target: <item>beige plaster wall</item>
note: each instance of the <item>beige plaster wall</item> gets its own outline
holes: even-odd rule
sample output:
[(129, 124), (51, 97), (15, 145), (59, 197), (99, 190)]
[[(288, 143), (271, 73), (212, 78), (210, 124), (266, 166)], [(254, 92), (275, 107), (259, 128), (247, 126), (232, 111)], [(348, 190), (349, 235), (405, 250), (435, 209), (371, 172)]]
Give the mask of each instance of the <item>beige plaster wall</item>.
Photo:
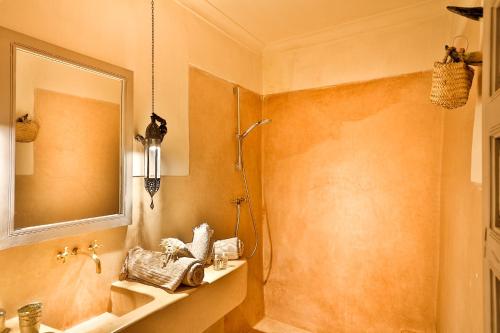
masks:
[[(442, 57), (444, 44), (451, 44), (454, 37), (461, 34), (467, 19), (451, 13), (445, 9), (447, 5), (468, 6), (480, 5), (478, 0), (434, 0), (430, 1), (415, 1), (414, 5), (397, 10), (359, 19), (331, 30), (320, 31), (316, 34), (305, 35), (268, 46), (263, 52), (263, 93), (268, 94), (299, 90), (386, 77), (415, 72), (429, 70), (434, 62)], [(459, 45), (465, 46), (464, 40), (459, 40)]]
[(438, 305), (437, 309), (438, 327), (438, 332), (483, 332), (483, 282), (482, 259), (483, 255), (482, 240), (482, 190), (480, 185), (475, 185), (469, 180), (470, 170), (472, 132), (477, 91), (475, 88), (467, 105), (459, 109), (451, 111), (445, 113), (443, 144), (441, 190), (440, 259)]
[(265, 289), (265, 310), (269, 317), (315, 332), (399, 332), (403, 329), (430, 332), (434, 331), (436, 323), (436, 302), (438, 271), (440, 187), (443, 111), (428, 102), (430, 73), (426, 72), (356, 84), (266, 96), (263, 115), (273, 119), (272, 129), (265, 132), (263, 144), (263, 181), (265, 212), (270, 227), (274, 252), (272, 271)]
[[(145, 198), (144, 203), (137, 199), (134, 203), (134, 219), (140, 230), (136, 233), (133, 227), (114, 229), (103, 232), (6, 250), (0, 252), (0, 263), (13, 273), (0, 276), (0, 303), (12, 316), (17, 306), (33, 299), (38, 299), (46, 303), (45, 321), (57, 327), (68, 326), (103, 311), (109, 296), (109, 285), (117, 276), (126, 249), (134, 242), (151, 249), (158, 249), (159, 240), (165, 236), (177, 237), (187, 242), (192, 240), (192, 227), (206, 220), (215, 230), (215, 238), (220, 239), (233, 237), (236, 218), (236, 208), (230, 201), (244, 193), (239, 172), (235, 171), (236, 125), (236, 107), (232, 84), (197, 69), (191, 69), (190, 74), (190, 92), (189, 96), (190, 114), (191, 169), (189, 177), (163, 177), (161, 188), (155, 198), (156, 206), (154, 211), (150, 210), (141, 178), (134, 182), (134, 191)], [(245, 302), (226, 318), (226, 332), (240, 332), (256, 323), (263, 316), (262, 263), (261, 244), (255, 257), (249, 260), (248, 296)], [(258, 130), (246, 139), (245, 143), (249, 182), (254, 204), (258, 232), (261, 236), (261, 167), (260, 152), (261, 136)], [(65, 265), (56, 262), (55, 255), (62, 245), (86, 247), (92, 238), (97, 238), (106, 245), (103, 249), (103, 275), (95, 275), (92, 261), (83, 256), (70, 261)], [(241, 98), (242, 127), (245, 128), (261, 118), (261, 96), (243, 88)], [(254, 240), (248, 212), (244, 204), (242, 214), (240, 235), (248, 250), (252, 248)], [(24, 287), (21, 293), (15, 286), (20, 275), (36, 279), (22, 282)], [(93, 298), (96, 305), (86, 309), (82, 300)], [(64, 311), (68, 308), (82, 309), (81, 313)], [(56, 301), (57, 297), (66, 301), (60, 303)], [(14, 268), (20, 264), (24, 266), (19, 269)], [(83, 296), (75, 299), (74, 294)], [(77, 279), (73, 274), (81, 274)]]
[[(150, 2), (131, 0), (88, 1), (80, 0), (70, 2), (62, 0), (47, 1), (41, 0), (5, 0), (0, 2), (0, 25), (31, 36), (134, 71), (134, 106), (136, 131), (143, 133), (149, 120), (151, 93), (150, 53), (151, 47), (151, 17)], [(252, 52), (229, 38), (224, 34), (179, 5), (173, 0), (156, 1), (156, 82), (157, 94), (156, 105), (158, 114), (167, 118), (169, 123), (169, 138), (164, 144), (166, 153), (162, 155), (162, 161), (166, 175), (187, 175), (189, 168), (188, 89), (188, 66), (193, 64), (229, 81), (237, 82), (257, 92), (261, 92), (261, 56)], [(136, 158), (135, 174), (142, 174), (142, 162)], [(140, 151), (140, 146), (136, 144), (136, 150)]]
[(34, 173), (30, 175), (17, 175), (15, 181), (15, 206), (14, 221), (16, 229), (33, 226), (115, 214), (119, 214), (120, 194), (120, 105), (118, 104), (38, 89), (35, 94), (35, 110), (40, 127), (39, 134), (34, 143)]
[[(142, 204), (138, 199), (134, 204), (134, 215), (139, 215), (137, 218), (141, 227), (140, 242), (150, 248), (156, 248), (162, 236), (169, 235), (190, 242), (192, 238), (191, 228), (205, 220), (215, 228), (215, 238), (220, 239), (233, 237), (236, 220), (236, 206), (230, 202), (243, 194), (243, 186), (239, 172), (235, 170), (236, 154), (236, 102), (232, 84), (194, 68), (190, 72), (189, 102), (190, 108), (190, 175), (186, 177), (162, 177), (162, 185), (155, 199), (156, 204), (155, 211), (151, 211), (147, 199)], [(226, 332), (243, 332), (262, 318), (264, 313), (262, 281), (262, 246), (260, 245), (256, 255), (249, 260), (247, 300), (227, 317), (224, 324)], [(245, 155), (250, 189), (254, 205), (258, 233), (262, 236), (261, 219), (261, 157), (260, 153), (261, 131), (255, 130), (245, 141)], [(246, 128), (261, 118), (261, 97), (257, 94), (242, 88), (241, 101), (242, 128)], [(254, 239), (247, 206), (243, 204), (240, 234), (248, 255), (253, 247)], [(135, 182), (136, 188), (147, 198), (147, 193), (142, 190), (142, 182)]]
[[(392, 113), (394, 98), (381, 92), (378, 86), (378, 94), (369, 97), (367, 89), (362, 89), (364, 98), (360, 102), (354, 99), (350, 103), (363, 103), (358, 109), (364, 109), (362, 117), (357, 113), (352, 116), (363, 118), (355, 121), (347, 121), (351, 116), (344, 113), (336, 114), (326, 111), (328, 106), (334, 106), (334, 102), (325, 103), (324, 108), (311, 109), (313, 113), (322, 113), (327, 121), (318, 121), (317, 117), (310, 118), (303, 115), (292, 120), (294, 125), (286, 128), (286, 137), (276, 122), (280, 119), (284, 123), (286, 111), (277, 107), (282, 115), (265, 115), (275, 118), (271, 130), (280, 132), (273, 134), (276, 138), (281, 137), (286, 145), (279, 149), (267, 142), (263, 157), (268, 160), (270, 147), (277, 152), (270, 164), (275, 165), (280, 158), (284, 158), (283, 165), (292, 161), (305, 161), (308, 153), (315, 157), (324, 149), (323, 144), (336, 150), (332, 157), (335, 161), (346, 160), (330, 170), (327, 165), (312, 162), (300, 165), (307, 177), (296, 184), (291, 176), (294, 195), (286, 192), (284, 180), (279, 177), (265, 189), (268, 214), (272, 229), (276, 219), (289, 221), (292, 215), (300, 213), (302, 218), (299, 230), (305, 237), (318, 231), (316, 217), (320, 217), (320, 236), (326, 238), (332, 236), (328, 231), (330, 226), (340, 219), (342, 224), (335, 230), (340, 232), (338, 237), (343, 237), (339, 246), (329, 240), (318, 245), (309, 243), (308, 249), (292, 249), (300, 256), (310, 253), (328, 253), (330, 247), (323, 244), (334, 244), (331, 256), (342, 261), (334, 261), (335, 268), (342, 267), (333, 285), (336, 291), (341, 291), (340, 298), (324, 300), (324, 288), (320, 288), (317, 283), (304, 283), (301, 287), (292, 282), (292, 291), (300, 291), (294, 295), (304, 295), (306, 290), (317, 290), (306, 299), (290, 297), (287, 302), (291, 303), (320, 304), (320, 308), (311, 307), (309, 324), (314, 326), (322, 324), (322, 308), (340, 310), (334, 313), (334, 325), (350, 325), (360, 319), (362, 323), (370, 325), (378, 320), (380, 315), (390, 326), (406, 323), (410, 326), (433, 325), (435, 304), (435, 299), (428, 302), (431, 291), (435, 295), (437, 291), (431, 286), (437, 282), (437, 253), (436, 218), (437, 213), (436, 203), (439, 199), (435, 195), (435, 162), (426, 160), (427, 153), (434, 156), (440, 148), (436, 145), (432, 147), (428, 143), (425, 135), (408, 136), (412, 140), (423, 140), (425, 144), (413, 154), (421, 153), (426, 163), (427, 181), (423, 184), (419, 182), (410, 181), (400, 173), (394, 171), (394, 177), (389, 171), (405, 167), (410, 156), (403, 155), (397, 164), (386, 163), (391, 156), (399, 156), (402, 152), (396, 150), (396, 143), (388, 142), (386, 147), (380, 143), (400, 134), (402, 143), (407, 139), (400, 130), (391, 132), (392, 128), (389, 124), (401, 124), (412, 121), (419, 113), (415, 112), (405, 120), (402, 115), (407, 113)], [(196, 150), (199, 155), (198, 161), (206, 164), (188, 164), (188, 138), (192, 133), (187, 132), (191, 121), (188, 116), (189, 101), (188, 88), (188, 65), (193, 64), (229, 81), (237, 82), (257, 92), (262, 91), (262, 73), (264, 73), (264, 92), (268, 93), (316, 87), (343, 82), (363, 80), (425, 69), (429, 69), (431, 63), (441, 54), (443, 39), (448, 41), (462, 24), (461, 21), (440, 20), (438, 16), (433, 16), (430, 22), (413, 25), (403, 25), (392, 29), (373, 31), (369, 31), (358, 37), (320, 45), (314, 47), (264, 56), (263, 72), (261, 69), (261, 58), (228, 38), (211, 26), (202, 21), (172, 1), (157, 1), (157, 41), (157, 75), (158, 87), (157, 102), (158, 112), (169, 120), (170, 131), (164, 146), (168, 152), (163, 155), (164, 170), (171, 175), (185, 175), (190, 168), (192, 172), (203, 173), (206, 167), (214, 169), (218, 161), (202, 155), (204, 149), (212, 144), (212, 137), (197, 138), (196, 146), (191, 140), (191, 148)], [(159, 209), (152, 212), (147, 207), (148, 199), (142, 187), (142, 180), (138, 178), (134, 180), (134, 225), (128, 228), (122, 228), (41, 243), (36, 245), (19, 247), (0, 252), (0, 266), (4, 268), (0, 277), (0, 306), (6, 307), (11, 316), (16, 307), (35, 298), (55, 302), (61, 299), (73, 300), (75, 294), (84, 294), (90, 298), (97, 288), (107, 289), (111, 281), (116, 278), (125, 248), (140, 243), (153, 248), (161, 236), (170, 235), (189, 239), (191, 227), (203, 218), (213, 221), (222, 221), (219, 217), (226, 216), (225, 222), (233, 217), (232, 210), (214, 205), (215, 201), (205, 190), (211, 186), (217, 189), (227, 183), (208, 180), (199, 175), (191, 177), (166, 177), (162, 179), (162, 188), (156, 199)], [(136, 131), (142, 133), (148, 120), (146, 116), (150, 108), (150, 78), (149, 57), (150, 19), (149, 4), (133, 0), (87, 1), (79, 0), (70, 2), (61, 0), (50, 1), (36, 0), (0, 0), (0, 25), (44, 40), (133, 70), (135, 75), (134, 107)], [(413, 210), (401, 209), (394, 210), (395, 206), (387, 204), (390, 209), (377, 210), (379, 202), (389, 203), (400, 194), (387, 191), (377, 192), (377, 188), (370, 181), (376, 182), (380, 171), (382, 182), (399, 177), (400, 183), (407, 187), (410, 194), (423, 189), (418, 186), (423, 186), (432, 199), (429, 206), (418, 207)], [(468, 273), (451, 288), (444, 286), (451, 283), (455, 275), (447, 273), (447, 277), (440, 285), (440, 296), (437, 321), (446, 318), (439, 326), (444, 333), (455, 316), (461, 316), (468, 308), (462, 307), (457, 308), (456, 304), (464, 302), (464, 296), (459, 289), (469, 278)], [(96, 238), (104, 243), (103, 254), (105, 274), (98, 276), (93, 273), (93, 263), (83, 256), (63, 266), (55, 262), (54, 257), (58, 249), (71, 244), (86, 246), (91, 240)], [(268, 287), (277, 291), (276, 295), (284, 297), (289, 285), (279, 280), (289, 273), (305, 269), (290, 258), (286, 252), (276, 249), (275, 253), (281, 253), (281, 258), (275, 258), (276, 263), (274, 269), (292, 264), (285, 273), (274, 281), (270, 281)], [(452, 236), (446, 242), (453, 260), (448, 269), (454, 273), (460, 266), (459, 257), (466, 247), (463, 242), (467, 233), (459, 228), (449, 227), (450, 235), (457, 233), (461, 241), (453, 243), (456, 239)], [(405, 78), (389, 79), (366, 84), (381, 85), (399, 80), (408, 80), (412, 82), (408, 87), (418, 87), (419, 94), (414, 95), (425, 111), (429, 104), (422, 102), (427, 98), (428, 81), (424, 84), (419, 80), (425, 80), (418, 74)], [(226, 327), (238, 327), (238, 322), (244, 317), (250, 324), (261, 315), (261, 307), (251, 307), (251, 303), (247, 303), (226, 320)], [(313, 217), (307, 216), (310, 210), (299, 212), (288, 209), (292, 202), (299, 200), (298, 190), (309, 189), (315, 196)], [(402, 302), (374, 302), (389, 299), (385, 289), (373, 289), (373, 285), (388, 287), (394, 284), (400, 286), (398, 292), (406, 291), (416, 286), (425, 286), (423, 295), (409, 297), (399, 294), (390, 296)], [(288, 322), (288, 314), (297, 325), (302, 325), (303, 319), (300, 313), (283, 311), (280, 315), (280, 302), (287, 298), (275, 297), (276, 304), (268, 304), (269, 314)], [(459, 128), (468, 128), (470, 119), (455, 114), (456, 119), (450, 123), (454, 116), (432, 122), (442, 122), (445, 132), (452, 133)], [(429, 262), (423, 263), (416, 259), (417, 265), (426, 265), (423, 271), (411, 275), (413, 267), (401, 273), (397, 269), (415, 263), (407, 259), (417, 257), (418, 250), (422, 250)], [(211, 133), (223, 125), (205, 117), (204, 122), (196, 121), (196, 127), (190, 130), (202, 132), (211, 127)], [(351, 301), (357, 292), (366, 294), (380, 312), (371, 315), (368, 310), (373, 308), (368, 303)], [(461, 170), (454, 175), (461, 179), (460, 191), (472, 197), (476, 196), (475, 190), (471, 190), (465, 181), (464, 174), (467, 170)], [(340, 211), (340, 217), (324, 223), (327, 209), (325, 205), (333, 202)], [(443, 152), (451, 159), (458, 158), (453, 151), (460, 155), (460, 161), (466, 161), (463, 145)], [(386, 254), (406, 238), (410, 237), (411, 241), (401, 245), (405, 251), (395, 250), (399, 255), (395, 266), (394, 259)], [(271, 189), (276, 200), (279, 193), (285, 193), (288, 200), (281, 199), (273, 212), (272, 205), (268, 202)], [(289, 247), (291, 242), (304, 243), (301, 234), (297, 233), (289, 240), (282, 239), (282, 243), (274, 246)], [(216, 222), (219, 230), (218, 235), (224, 236), (230, 234), (231, 224)], [(385, 310), (398, 312), (411, 308), (409, 317), (395, 315), (384, 318)], [(217, 156), (234, 156), (235, 150), (225, 151), (230, 145), (225, 142), (224, 147), (216, 152)], [(407, 205), (417, 205), (419, 196), (401, 195), (400, 201), (408, 200)], [(255, 285), (261, 277), (259, 270), (250, 268), (254, 281), (249, 283)], [(381, 243), (379, 238), (371, 238), (372, 233), (385, 236), (396, 233), (396, 237), (387, 237), (387, 241)], [(364, 84), (333, 88), (336, 94), (352, 87), (363, 88)], [(377, 51), (377, 61), (371, 61), (370, 57), (361, 57), (365, 52)], [(317, 182), (323, 182), (335, 185), (340, 180), (343, 186), (315, 187)], [(321, 143), (330, 131), (334, 134), (334, 142)], [(265, 163), (264, 184), (269, 182), (269, 164)], [(280, 149), (287, 150), (286, 154), (299, 153), (288, 162)], [(348, 191), (355, 187), (360, 195), (348, 199)], [(373, 134), (373, 126), (378, 126), (387, 137)], [(415, 91), (399, 85), (395, 89), (398, 93)], [(387, 125), (381, 120), (387, 117), (387, 112), (395, 117)], [(285, 230), (281, 224), (275, 224), (274, 235)], [(356, 172), (348, 175), (345, 162), (350, 167), (354, 164)], [(312, 266), (316, 261), (308, 256), (304, 267)], [(346, 101), (354, 94), (339, 95), (335, 98)], [(347, 242), (350, 237), (359, 241), (354, 248)], [(343, 124), (340, 128), (335, 126), (329, 129), (330, 120)], [(312, 121), (311, 131), (304, 132), (304, 124)], [(387, 276), (393, 277), (398, 274), (406, 277), (395, 282)], [(66, 312), (64, 321), (71, 322), (76, 319)], [(319, 170), (318, 179), (311, 179), (313, 174), (308, 170)], [(368, 169), (374, 177), (353, 177), (367, 173)], [(424, 133), (430, 129), (422, 129), (422, 124), (417, 121), (417, 128)], [(477, 300), (477, 294), (467, 290), (467, 295)], [(368, 212), (356, 208), (365, 205), (371, 208)], [(392, 183), (379, 184), (381, 189), (387, 189)], [(388, 274), (376, 268), (381, 262), (382, 268), (387, 269)], [(350, 281), (349, 288), (342, 289), (344, 281)], [(416, 277), (417, 281), (412, 285), (406, 280)], [(369, 250), (376, 250), (379, 255), (376, 259)], [(422, 176), (417, 169), (410, 177)], [(350, 154), (358, 148), (363, 153), (354, 155)], [(308, 103), (298, 104), (296, 108), (308, 107)], [(474, 215), (477, 211), (472, 207), (467, 214)], [(380, 156), (367, 152), (372, 147)], [(399, 219), (405, 214), (414, 214), (407, 219)], [(253, 304), (258, 304), (260, 296), (258, 292)], [(246, 233), (247, 246), (253, 241)], [(478, 226), (468, 226), (476, 234)], [(295, 116), (301, 113), (293, 109), (290, 114)], [(364, 275), (374, 277), (372, 280), (363, 280)], [(365, 163), (371, 156), (376, 163)], [(450, 208), (450, 219), (457, 213)], [(383, 223), (377, 224), (370, 222), (375, 218)], [(347, 276), (347, 272), (355, 272), (354, 278)], [(416, 234), (408, 232), (413, 227), (417, 228)], [(429, 249), (435, 252), (431, 257), (427, 256)], [(346, 127), (351, 131), (346, 140)], [(467, 240), (471, 244), (475, 244), (475, 238)], [(426, 118), (430, 114), (426, 111), (421, 116)], [(214, 174), (209, 172), (205, 176), (209, 178)], [(416, 220), (421, 222), (418, 226), (413, 224)], [(391, 226), (388, 221), (398, 221)], [(450, 201), (449, 207), (453, 207), (455, 203)], [(366, 118), (365, 111), (372, 115)], [(278, 95), (275, 100), (284, 99)], [(380, 196), (371, 196), (370, 193), (375, 193)], [(455, 0), (453, 4), (463, 4)], [(290, 99), (295, 94), (286, 95)], [(338, 174), (346, 178), (338, 179)], [(24, 275), (28, 279), (18, 279)], [(477, 311), (472, 316), (477, 319)], [(411, 249), (408, 244), (417, 246)], [(294, 171), (301, 172), (297, 166)], [(422, 35), (413, 35), (418, 31)], [(391, 233), (382, 233), (388, 229)], [(238, 192), (231, 186), (231, 191)], [(444, 191), (446, 186), (439, 187)], [(443, 168), (447, 162), (445, 157)], [(0, 173), (4, 171), (0, 165)], [(317, 281), (315, 275), (312, 281)], [(103, 297), (109, 297), (103, 292)], [(221, 131), (230, 131), (226, 128)], [(433, 126), (432, 131), (437, 131)], [(379, 330), (378, 325), (374, 330)]]
[[(470, 180), (480, 180), (482, 160), (482, 135), (480, 131), (476, 132), (476, 141), (473, 140), (474, 124), (481, 127), (481, 117), (475, 120), (475, 110), (482, 107), (477, 104), (480, 93), (480, 67), (475, 67), (475, 79), (467, 105), (459, 109), (446, 111), (444, 120), (441, 183), (439, 269), (439, 282), (437, 298), (437, 332), (483, 332), (483, 280), (482, 259), (483, 255), (482, 203), (481, 184), (474, 184)], [(481, 24), (467, 19), (455, 33), (461, 33), (468, 37), (470, 43), (469, 50), (481, 50)], [(464, 1), (460, 4), (468, 6), (480, 5), (476, 0)]]
[[(109, 284), (117, 278), (125, 250), (141, 242), (144, 246), (154, 248), (161, 236), (190, 237), (192, 227), (205, 218), (216, 227), (218, 237), (229, 236), (234, 222), (234, 209), (230, 203), (233, 194), (242, 194), (232, 186), (230, 194), (211, 197), (205, 189), (210, 186), (221, 191), (227, 175), (221, 172), (215, 176), (206, 170), (214, 170), (222, 164), (218, 159), (206, 156), (202, 159), (192, 159), (191, 172), (203, 173), (194, 179), (189, 177), (162, 177), (162, 189), (156, 198), (157, 208), (151, 212), (141, 177), (134, 179), (134, 213), (132, 226), (61, 239), (0, 251), (0, 306), (7, 309), (9, 317), (14, 316), (17, 307), (35, 299), (57, 305), (53, 310), (45, 308), (51, 324), (55, 319), (70, 323), (83, 318), (74, 318), (73, 310), (81, 306), (71, 303), (88, 304), (94, 295), (100, 295), (107, 300)], [(189, 143), (190, 132), (194, 131), (197, 136), (211, 128), (211, 133), (226, 133), (228, 141), (217, 148), (217, 157), (224, 156), (231, 162), (224, 167), (234, 173), (232, 161), (235, 157), (234, 119), (221, 118), (217, 123), (208, 118), (203, 122), (195, 122), (189, 131), (189, 65), (193, 64), (230, 81), (236, 82), (255, 91), (261, 91), (260, 56), (249, 51), (171, 0), (156, 1), (157, 12), (157, 112), (169, 121), (169, 133), (164, 143), (163, 168), (170, 175), (186, 175), (189, 170), (189, 146), (200, 154), (216, 140), (211, 136)], [(0, 5), (0, 25), (66, 48), (127, 68), (134, 71), (134, 115), (136, 132), (143, 133), (149, 119), (150, 105), (150, 3), (132, 0), (88, 1), (1, 0)], [(93, 262), (82, 256), (63, 265), (55, 261), (56, 252), (64, 247), (76, 245), (86, 247), (95, 238), (105, 245), (100, 251), (103, 259), (103, 275), (95, 275)], [(252, 306), (246, 305), (244, 312), (250, 322), (262, 312), (254, 311)], [(248, 221), (244, 221), (244, 237), (249, 247), (253, 240), (247, 233), (249, 226)], [(252, 286), (263, 275), (251, 267)], [(229, 103), (234, 103), (231, 92), (224, 101), (227, 109), (223, 116), (229, 115)], [(247, 102), (260, 107), (260, 99), (257, 95), (255, 102)], [(260, 185), (254, 184), (253, 190), (258, 196)], [(256, 256), (252, 267), (261, 267)], [(5, 165), (0, 165), (0, 172), (6, 172)], [(223, 123), (228, 126), (224, 132), (220, 127)], [(61, 319), (53, 317), (59, 311)], [(233, 174), (231, 179), (236, 181), (237, 174)], [(253, 156), (251, 160), (257, 163), (257, 157)], [(196, 94), (204, 95), (203, 89)]]
[[(124, 240), (127, 236), (127, 228), (118, 228), (96, 233), (84, 234), (59, 240), (54, 240), (27, 246), (22, 246), (9, 249), (0, 252), (0, 266), (2, 270), (0, 277), (0, 306), (6, 310), (8, 318), (17, 316), (16, 308), (33, 301), (40, 301), (44, 303), (43, 316), (43, 321), (52, 327), (66, 327), (106, 311), (110, 294), (110, 285), (112, 281), (116, 280), (124, 257)], [(86, 248), (93, 239), (97, 239), (105, 245), (99, 252), (103, 267), (102, 274), (97, 276), (95, 264), (89, 257), (84, 255), (73, 257), (65, 264), (56, 261), (56, 253), (64, 246)]]

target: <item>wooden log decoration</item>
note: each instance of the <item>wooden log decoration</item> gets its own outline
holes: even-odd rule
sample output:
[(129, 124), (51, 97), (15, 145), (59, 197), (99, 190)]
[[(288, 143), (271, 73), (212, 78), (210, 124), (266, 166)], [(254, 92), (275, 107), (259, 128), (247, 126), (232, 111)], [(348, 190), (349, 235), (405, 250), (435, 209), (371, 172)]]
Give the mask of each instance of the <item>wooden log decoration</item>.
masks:
[(476, 66), (482, 64), (482, 52), (478, 52), (480, 51), (476, 52), (466, 52), (464, 55), (464, 62), (468, 64), (469, 65), (474, 65)]
[(456, 14), (460, 15), (473, 20), (478, 21), (483, 17), (483, 7), (465, 7), (451, 6), (447, 6), (447, 9), (452, 12)]

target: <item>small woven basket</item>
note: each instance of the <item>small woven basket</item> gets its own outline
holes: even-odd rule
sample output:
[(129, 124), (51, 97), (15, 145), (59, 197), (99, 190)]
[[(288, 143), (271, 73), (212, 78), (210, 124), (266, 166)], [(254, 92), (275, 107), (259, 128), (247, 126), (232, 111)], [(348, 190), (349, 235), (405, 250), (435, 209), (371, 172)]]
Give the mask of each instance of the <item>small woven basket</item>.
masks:
[(38, 134), (39, 128), (39, 124), (32, 120), (28, 120), (27, 117), (22, 117), (17, 120), (16, 125), (16, 142), (20, 142), (25, 143), (33, 142), (36, 138)]
[(463, 61), (457, 62), (448, 62), (448, 56), (446, 56), (443, 62), (435, 62), (433, 67), (432, 84), (430, 99), (432, 103), (436, 104), (448, 109), (452, 109), (460, 107), (466, 104), (467, 102), (474, 75), (474, 70)]

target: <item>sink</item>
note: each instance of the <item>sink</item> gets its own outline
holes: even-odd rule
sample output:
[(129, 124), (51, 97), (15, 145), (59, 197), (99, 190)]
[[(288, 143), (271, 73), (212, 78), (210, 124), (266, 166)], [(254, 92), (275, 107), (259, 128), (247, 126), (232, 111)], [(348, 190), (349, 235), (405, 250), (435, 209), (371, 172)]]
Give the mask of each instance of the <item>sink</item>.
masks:
[[(154, 297), (137, 291), (115, 285), (111, 285), (110, 291), (108, 297), (104, 297), (105, 302), (101, 305), (99, 302), (92, 304), (92, 311), (83, 311), (80, 309), (75, 310), (83, 312), (72, 318), (79, 318), (79, 321), (67, 322), (63, 325), (61, 320), (59, 324), (46, 325), (42, 324), (40, 328), (40, 333), (67, 332), (75, 333), (88, 332), (93, 332), (95, 328), (109, 325), (131, 312), (140, 308), (154, 300)], [(6, 322), (6, 326), (10, 329), (10, 333), (19, 333), (18, 318), (15, 317), (10, 319)], [(83, 305), (88, 307), (88, 304)]]
[(154, 297), (128, 289), (127, 289), (112, 285), (111, 287), (107, 311), (100, 314), (94, 315), (90, 318), (69, 328), (60, 327), (55, 329), (64, 330), (67, 332), (84, 332), (91, 331), (91, 328), (101, 326), (106, 324), (106, 322), (112, 321), (129, 313), (145, 305), (154, 300)]
[(111, 288), (110, 302), (109, 305), (108, 312), (114, 315), (119, 317), (124, 315), (154, 300), (152, 296), (141, 293), (127, 289), (122, 288), (112, 285)]

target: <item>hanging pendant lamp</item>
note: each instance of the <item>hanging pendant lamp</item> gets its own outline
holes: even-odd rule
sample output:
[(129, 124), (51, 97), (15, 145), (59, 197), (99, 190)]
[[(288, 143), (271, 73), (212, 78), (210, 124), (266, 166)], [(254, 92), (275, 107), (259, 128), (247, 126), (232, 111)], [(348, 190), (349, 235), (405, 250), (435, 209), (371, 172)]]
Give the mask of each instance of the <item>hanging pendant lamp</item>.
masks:
[(145, 136), (140, 135), (136, 135), (135, 139), (143, 144), (144, 148), (144, 186), (151, 198), (150, 208), (154, 210), (154, 204), (153, 197), (160, 187), (161, 173), (161, 144), (165, 135), (168, 133), (166, 120), (156, 114), (155, 113), (155, 66), (154, 68), (155, 60), (155, 29), (154, 0), (151, 0), (151, 7), (152, 37), (151, 41), (152, 51), (151, 55), (152, 93), (152, 106), (151, 123), (146, 127)]

